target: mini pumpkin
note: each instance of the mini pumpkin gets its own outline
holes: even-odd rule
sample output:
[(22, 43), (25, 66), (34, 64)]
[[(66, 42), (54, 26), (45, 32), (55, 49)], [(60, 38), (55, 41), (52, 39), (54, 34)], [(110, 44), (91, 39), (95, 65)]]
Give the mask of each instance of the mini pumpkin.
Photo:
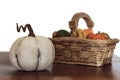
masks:
[(25, 27), (21, 26), (19, 28), (17, 23), (17, 31), (19, 32), (21, 28), (22, 28), (25, 33), (27, 27), (29, 31), (30, 32), (28, 36), (22, 37), (17, 39), (13, 44), (10, 49), (9, 57), (10, 61), (14, 66), (15, 68), (16, 66), (17, 70), (32, 71), (37, 71), (44, 70), (46, 69), (50, 71), (52, 69), (52, 65), (55, 57), (55, 52), (54, 47), (52, 43), (48, 38), (41, 36), (35, 36), (35, 35), (32, 29), (30, 24), (26, 24)]
[(93, 33), (92, 29), (84, 29), (83, 32), (85, 33), (86, 37), (90, 34)]
[(102, 40), (106, 40), (110, 39), (109, 35), (108, 34), (103, 32), (101, 33), (100, 34), (100, 30), (97, 34), (91, 33), (89, 34), (87, 38), (90, 39), (99, 40), (97, 39)]
[(96, 39), (106, 40), (110, 39), (109, 35), (108, 34), (103, 32), (101, 33), (100, 34), (100, 30), (96, 35), (96, 37), (95, 35)]

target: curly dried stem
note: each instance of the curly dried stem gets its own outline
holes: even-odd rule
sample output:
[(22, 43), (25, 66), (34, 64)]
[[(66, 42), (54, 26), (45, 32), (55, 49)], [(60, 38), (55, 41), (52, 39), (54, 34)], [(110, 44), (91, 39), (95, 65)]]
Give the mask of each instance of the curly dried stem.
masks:
[(24, 33), (25, 32), (27, 27), (29, 31), (28, 37), (29, 36), (35, 37), (35, 35), (32, 28), (30, 24), (26, 24), (24, 28), (22, 25), (19, 27), (18, 28), (18, 23), (16, 23), (17, 27), (17, 30), (19, 33), (22, 27)]

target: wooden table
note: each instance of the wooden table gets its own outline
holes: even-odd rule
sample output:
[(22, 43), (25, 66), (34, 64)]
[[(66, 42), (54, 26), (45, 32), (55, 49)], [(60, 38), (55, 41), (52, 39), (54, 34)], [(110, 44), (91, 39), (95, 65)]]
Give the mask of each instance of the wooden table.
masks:
[(112, 64), (101, 67), (93, 67), (87, 66), (73, 65), (57, 64), (55, 64), (53, 65), (53, 69), (51, 73), (47, 71), (31, 72), (22, 72), (18, 71), (13, 67), (9, 61), (8, 54), (9, 56), (9, 52), (0, 52), (0, 80), (120, 80), (120, 59), (118, 57), (114, 56), (113, 59)]

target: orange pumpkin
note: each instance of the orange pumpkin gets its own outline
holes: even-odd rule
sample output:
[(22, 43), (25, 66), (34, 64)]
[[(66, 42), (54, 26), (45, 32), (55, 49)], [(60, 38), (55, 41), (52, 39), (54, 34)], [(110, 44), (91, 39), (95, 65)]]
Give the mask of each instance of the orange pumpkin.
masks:
[(103, 33), (98, 32), (96, 35), (96, 37), (97, 39), (106, 40), (110, 39), (109, 35), (107, 33), (101, 32)]
[(95, 34), (93, 33), (91, 33), (85, 38), (90, 39), (95, 39)]
[(89, 34), (93, 33), (92, 29), (85, 29), (82, 31), (86, 34), (86, 38)]
[(86, 38), (90, 39), (99, 40), (97, 39), (102, 40), (106, 40), (110, 39), (109, 35), (107, 33), (101, 32), (103, 33), (98, 32), (97, 34), (92, 33), (88, 35), (88, 37)]

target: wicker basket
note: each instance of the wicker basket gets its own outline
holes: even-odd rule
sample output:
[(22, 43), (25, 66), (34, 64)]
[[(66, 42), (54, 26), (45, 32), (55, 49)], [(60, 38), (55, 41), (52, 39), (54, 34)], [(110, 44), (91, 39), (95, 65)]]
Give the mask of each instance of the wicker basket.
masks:
[(74, 15), (72, 19), (69, 23), (69, 26), (71, 30), (71, 37), (62, 37), (52, 38), (51, 41), (53, 42), (55, 49), (56, 54), (55, 61), (57, 63), (74, 64), (86, 65), (95, 66), (103, 66), (104, 64), (108, 64), (112, 62), (112, 58), (114, 50), (116, 45), (119, 41), (118, 39), (101, 40), (82, 39), (77, 37), (76, 30), (78, 26), (78, 22), (80, 18), (83, 18), (84, 19), (86, 23), (88, 28), (92, 29), (93, 27), (93, 22), (89, 16), (85, 13), (78, 13)]

